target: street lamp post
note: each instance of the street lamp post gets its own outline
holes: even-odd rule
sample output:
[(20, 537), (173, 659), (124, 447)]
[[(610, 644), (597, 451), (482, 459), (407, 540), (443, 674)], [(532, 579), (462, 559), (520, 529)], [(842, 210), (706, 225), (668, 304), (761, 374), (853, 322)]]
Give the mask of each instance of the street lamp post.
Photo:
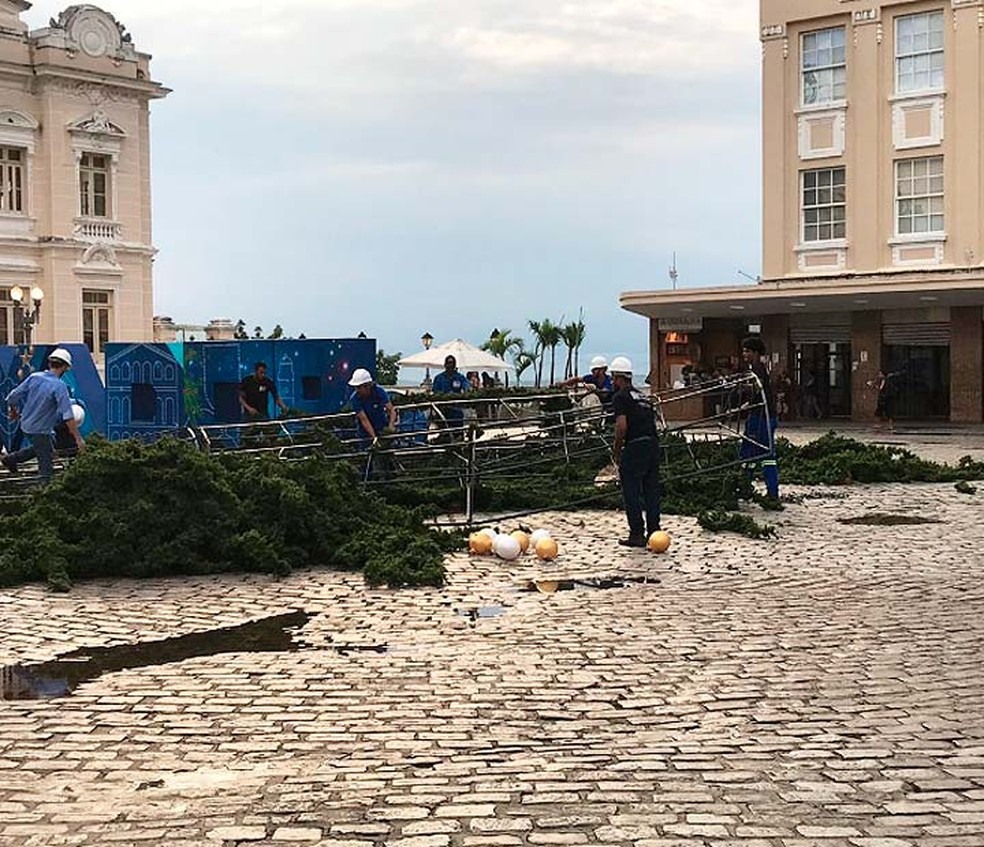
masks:
[[(433, 337), (429, 332), (425, 332), (421, 338), (421, 342), (426, 352), (432, 347)], [(432, 383), (431, 379), (429, 366), (427, 366), (425, 372), (425, 379), (422, 385), (428, 389), (430, 389)]]
[[(30, 350), (32, 346), (33, 334), (33, 329), (39, 321), (41, 305), (44, 297), (44, 291), (39, 286), (32, 287), (28, 293), (20, 285), (14, 285), (9, 292), (16, 310), (20, 313), (24, 330), (26, 347)], [(29, 294), (29, 303), (25, 303), (25, 297)]]

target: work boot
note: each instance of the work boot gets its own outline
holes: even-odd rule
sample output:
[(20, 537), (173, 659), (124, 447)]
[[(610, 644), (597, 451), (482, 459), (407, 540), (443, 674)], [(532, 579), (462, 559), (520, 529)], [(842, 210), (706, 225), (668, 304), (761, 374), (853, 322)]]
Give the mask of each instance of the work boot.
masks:
[(627, 547), (642, 548), (646, 547), (647, 541), (645, 536), (640, 534), (630, 534), (627, 539), (619, 539), (618, 544), (621, 546)]

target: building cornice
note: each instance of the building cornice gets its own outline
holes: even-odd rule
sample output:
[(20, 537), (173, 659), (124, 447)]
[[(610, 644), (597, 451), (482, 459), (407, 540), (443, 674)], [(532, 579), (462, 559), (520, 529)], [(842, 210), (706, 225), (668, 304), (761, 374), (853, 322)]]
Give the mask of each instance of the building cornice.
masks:
[(97, 91), (103, 91), (107, 94), (102, 100), (118, 98), (123, 99), (132, 98), (146, 100), (163, 99), (171, 93), (170, 89), (156, 82), (104, 75), (47, 64), (38, 64), (32, 70), (39, 86), (59, 89), (93, 101), (93, 94)]

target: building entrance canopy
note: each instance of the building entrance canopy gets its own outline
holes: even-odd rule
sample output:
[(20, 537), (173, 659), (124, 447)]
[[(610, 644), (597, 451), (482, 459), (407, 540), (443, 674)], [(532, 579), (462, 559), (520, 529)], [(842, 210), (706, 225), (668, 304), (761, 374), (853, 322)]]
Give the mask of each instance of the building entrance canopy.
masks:
[(619, 300), (623, 309), (649, 318), (689, 320), (709, 317), (736, 318), (766, 315), (820, 312), (840, 312), (937, 307), (984, 306), (984, 274), (958, 271), (948, 276), (936, 270), (931, 281), (919, 274), (860, 275), (848, 278), (770, 281), (752, 285), (668, 291), (633, 291), (623, 293)]

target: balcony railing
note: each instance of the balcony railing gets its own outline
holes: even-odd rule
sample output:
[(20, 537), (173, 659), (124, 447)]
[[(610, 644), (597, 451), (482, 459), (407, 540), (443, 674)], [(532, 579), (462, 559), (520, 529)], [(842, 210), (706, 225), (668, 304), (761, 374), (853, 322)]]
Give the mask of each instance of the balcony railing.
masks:
[(87, 241), (106, 242), (120, 241), (122, 235), (122, 224), (113, 220), (90, 218), (76, 218), (74, 233), (76, 239)]

